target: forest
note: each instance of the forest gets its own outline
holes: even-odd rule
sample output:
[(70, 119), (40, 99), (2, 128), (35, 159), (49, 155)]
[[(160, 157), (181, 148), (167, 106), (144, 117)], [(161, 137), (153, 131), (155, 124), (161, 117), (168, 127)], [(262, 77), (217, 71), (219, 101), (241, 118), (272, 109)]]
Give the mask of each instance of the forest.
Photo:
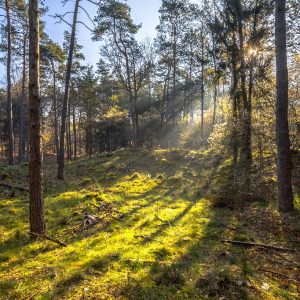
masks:
[(0, 0), (0, 299), (108, 299), (157, 300), (206, 299), (218, 300), (265, 299), (300, 299), (300, 0), (9, 0)]

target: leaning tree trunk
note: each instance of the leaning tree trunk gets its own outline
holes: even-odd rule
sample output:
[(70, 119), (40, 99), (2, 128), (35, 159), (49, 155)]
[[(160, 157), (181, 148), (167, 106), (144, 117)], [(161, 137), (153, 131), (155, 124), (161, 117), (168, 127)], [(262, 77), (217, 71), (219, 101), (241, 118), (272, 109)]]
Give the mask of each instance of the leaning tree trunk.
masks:
[(12, 51), (11, 38), (11, 29), (12, 31), (11, 25), (10, 6), (10, 2), (9, 0), (5, 0), (5, 4), (7, 23), (7, 110), (8, 132), (8, 161), (9, 165), (13, 165), (14, 163), (14, 144), (13, 123), (12, 101), (11, 82), (11, 59), (12, 61), (11, 55)]
[(29, 179), (29, 191), (30, 213), (30, 233), (42, 234), (45, 232), (44, 209), (44, 204), (42, 190), (42, 163), (41, 140), (41, 131), (40, 104), (41, 104), (39, 75), (40, 67), (39, 38), (39, 0), (30, 0), (29, 5), (29, 119), (30, 141)]
[(58, 173), (57, 178), (63, 180), (64, 178), (64, 166), (65, 142), (66, 122), (68, 103), (69, 96), (70, 82), (72, 67), (73, 55), (75, 42), (76, 30), (77, 19), (80, 0), (76, 0), (74, 13), (73, 18), (72, 30), (71, 35), (70, 45), (68, 58), (66, 75), (64, 96), (62, 113), (61, 120), (60, 144), (60, 145), (58, 161)]
[(275, 34), (276, 56), (276, 75), (277, 85), (276, 108), (276, 124), (277, 158), (278, 195), (278, 207), (280, 211), (285, 212), (293, 210), (294, 207), (293, 202), (293, 195), (291, 179), (291, 171), (292, 167), (289, 135), (288, 112), (288, 78), (287, 57), (286, 34), (286, 0), (276, 0), (275, 3), (276, 6), (275, 10)]

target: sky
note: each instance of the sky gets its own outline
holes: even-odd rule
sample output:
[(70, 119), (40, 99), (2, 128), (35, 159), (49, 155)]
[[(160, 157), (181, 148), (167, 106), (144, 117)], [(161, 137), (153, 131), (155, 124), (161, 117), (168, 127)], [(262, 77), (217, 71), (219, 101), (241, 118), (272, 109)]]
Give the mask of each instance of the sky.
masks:
[[(127, 0), (127, 4), (131, 7), (131, 14), (133, 19), (136, 24), (143, 24), (136, 37), (139, 40), (143, 40), (148, 37), (150, 38), (154, 38), (156, 34), (156, 27), (159, 22), (159, 15), (158, 11), (161, 5), (161, 0)], [(63, 39), (63, 34), (65, 30), (70, 30), (69, 26), (64, 23), (58, 23), (52, 16), (55, 14), (63, 14), (69, 11), (74, 11), (74, 0), (69, 1), (64, 7), (61, 0), (44, 0), (45, 5), (48, 7), (49, 11), (42, 18), (46, 23), (46, 32), (53, 41), (62, 45)], [(83, 25), (78, 24), (77, 36), (79, 44), (83, 46), (82, 52), (84, 53), (86, 59), (85, 64), (95, 65), (99, 59), (99, 43), (96, 43), (91, 40), (91, 33)], [(85, 0), (81, 0), (81, 4), (87, 11), (91, 17), (95, 16), (97, 9), (94, 5)], [(0, 64), (0, 86), (4, 86), (6, 81), (5, 70), (5, 64)], [(83, 11), (80, 11), (79, 16), (79, 20), (91, 26), (91, 23)], [(66, 18), (71, 24), (72, 15), (69, 14)]]
[[(127, 0), (127, 4), (131, 7), (131, 14), (133, 19), (136, 24), (142, 23), (142, 27), (137, 35), (137, 40), (142, 40), (147, 37), (154, 38), (156, 34), (156, 30), (155, 29), (159, 22), (159, 16), (158, 11), (161, 5), (161, 0)], [(74, 1), (72, 1), (64, 7), (62, 5), (61, 0), (45, 0), (45, 4), (49, 9), (47, 15), (43, 18), (46, 23), (46, 31), (52, 40), (61, 44), (63, 41), (63, 32), (68, 29), (69, 26), (63, 23), (56, 24), (56, 20), (50, 16), (56, 13), (62, 14), (65, 12), (74, 10)], [(86, 58), (86, 63), (94, 65), (98, 62), (99, 56), (99, 45), (91, 40), (91, 33), (83, 25), (79, 24), (77, 35), (79, 44), (83, 45), (83, 52)], [(85, 0), (81, 0), (81, 5), (89, 12), (90, 16), (95, 16), (97, 9), (94, 5)], [(79, 21), (83, 21), (91, 26), (91, 22), (82, 10), (79, 15)], [(72, 15), (69, 15), (68, 19), (71, 22)]]

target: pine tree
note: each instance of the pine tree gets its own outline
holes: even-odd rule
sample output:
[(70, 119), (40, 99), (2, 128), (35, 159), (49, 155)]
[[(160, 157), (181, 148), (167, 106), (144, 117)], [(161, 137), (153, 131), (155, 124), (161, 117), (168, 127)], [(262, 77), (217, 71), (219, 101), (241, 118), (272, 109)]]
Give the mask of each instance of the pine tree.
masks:
[(42, 188), (42, 160), (41, 137), (41, 112), (40, 107), (41, 103), (40, 90), (40, 59), (39, 44), (40, 38), (39, 34), (40, 30), (39, 15), (39, 0), (30, 0), (29, 5), (29, 86), (29, 120), (30, 142), (29, 181), (29, 192), (30, 214), (30, 232), (36, 234), (45, 234), (44, 208), (44, 204)]
[(293, 210), (294, 206), (293, 201), (293, 195), (291, 179), (291, 167), (292, 169), (291, 157), (289, 133), (288, 114), (288, 78), (287, 57), (286, 34), (286, 0), (275, 0), (275, 34), (276, 56), (276, 79), (277, 83), (276, 110), (276, 130), (277, 152), (277, 169), (278, 191), (278, 207), (281, 212), (287, 212)]

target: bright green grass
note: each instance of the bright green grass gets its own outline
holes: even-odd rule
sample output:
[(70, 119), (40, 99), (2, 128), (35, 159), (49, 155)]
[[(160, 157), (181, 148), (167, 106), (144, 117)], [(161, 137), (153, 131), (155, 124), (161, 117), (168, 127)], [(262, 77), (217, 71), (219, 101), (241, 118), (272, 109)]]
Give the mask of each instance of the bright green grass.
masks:
[[(237, 235), (256, 238), (254, 231), (247, 231), (247, 224), (239, 224), (236, 213), (226, 208), (213, 208), (207, 195), (222, 178), (228, 163), (208, 152), (174, 150), (137, 151), (124, 150), (110, 157), (97, 156), (68, 163), (66, 167), (66, 179), (64, 183), (55, 179), (56, 168), (53, 163), (45, 165), (45, 199), (47, 228), (48, 234), (66, 242), (68, 246), (63, 248), (49, 241), (33, 241), (28, 238), (28, 202), (25, 194), (17, 194), (12, 197), (5, 195), (0, 202), (0, 299), (189, 299), (218, 299), (225, 295), (228, 299), (296, 299), (296, 288), (294, 284), (282, 287), (280, 278), (265, 278), (253, 268), (245, 250), (226, 246), (221, 242), (221, 238), (232, 238)], [(83, 232), (71, 233), (69, 229), (79, 224), (83, 218), (83, 210), (103, 218), (105, 222)], [(90, 203), (98, 204), (104, 202), (112, 204), (124, 217), (104, 219)], [(7, 173), (15, 184), (24, 184), (27, 164), (15, 167), (2, 167), (1, 172)], [(262, 287), (263, 283), (268, 283), (270, 288), (265, 291)], [(230, 250), (232, 254), (223, 257), (225, 249)], [(245, 281), (251, 282), (251, 289), (243, 285)], [(237, 227), (237, 231), (230, 231), (231, 226)]]

